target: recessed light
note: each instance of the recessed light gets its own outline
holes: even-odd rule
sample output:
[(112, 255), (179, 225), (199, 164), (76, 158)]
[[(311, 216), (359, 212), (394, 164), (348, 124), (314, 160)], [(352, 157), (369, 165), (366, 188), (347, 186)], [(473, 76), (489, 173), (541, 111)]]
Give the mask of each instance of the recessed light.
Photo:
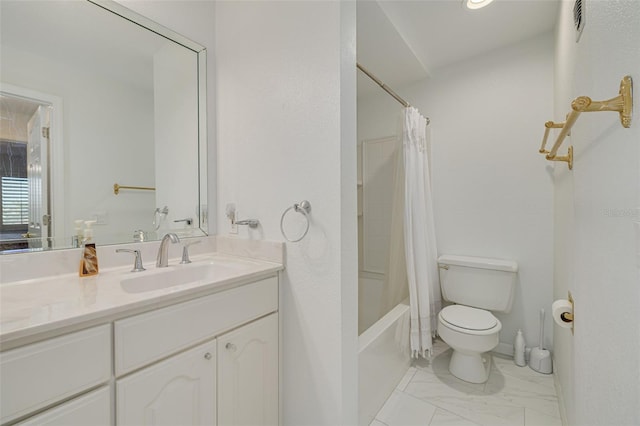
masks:
[(491, 3), (494, 0), (466, 0), (465, 3), (467, 8), (472, 9), (479, 9), (484, 7)]

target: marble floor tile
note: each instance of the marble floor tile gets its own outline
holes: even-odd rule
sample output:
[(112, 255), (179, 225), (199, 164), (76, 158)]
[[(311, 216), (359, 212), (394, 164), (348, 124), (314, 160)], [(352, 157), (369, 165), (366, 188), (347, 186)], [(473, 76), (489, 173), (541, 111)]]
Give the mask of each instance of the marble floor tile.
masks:
[(547, 415), (536, 410), (525, 408), (525, 426), (562, 426), (562, 421), (558, 412), (558, 416), (553, 416)]
[(550, 388), (546, 383), (533, 380), (528, 380), (513, 376), (499, 374), (494, 372), (490, 377), (485, 387), (485, 393), (493, 395), (520, 406), (538, 411), (544, 414), (559, 417), (558, 401), (553, 384)]
[[(448, 369), (448, 365), (452, 351), (446, 344), (438, 340), (434, 345), (434, 353), (430, 360), (416, 359), (385, 407), (381, 410), (376, 419), (386, 425), (397, 425), (422, 424), (432, 426), (460, 425), (465, 426), (483, 425), (492, 426), (561, 426), (558, 402), (552, 375), (545, 375), (534, 371), (527, 367), (519, 367), (514, 364), (512, 359), (494, 355), (489, 380), (483, 384), (474, 384), (462, 381), (451, 374)], [(417, 404), (416, 399), (428, 405)]]
[(441, 372), (435, 373), (428, 370), (417, 370), (411, 380), (405, 387), (405, 391), (419, 396), (422, 399), (440, 395), (459, 396), (479, 395), (483, 394), (485, 384), (476, 384), (463, 381), (454, 376), (447, 371), (446, 373)]
[(447, 411), (441, 409), (437, 409), (433, 417), (429, 426), (478, 426), (478, 424), (463, 418)]
[(412, 425), (421, 426), (428, 426), (437, 408), (427, 402), (402, 392), (394, 391), (377, 415), (376, 420), (380, 421), (389, 426), (408, 426)]
[(411, 381), (417, 370), (416, 368), (412, 366), (407, 371), (404, 376), (398, 384), (396, 388), (397, 390), (402, 391), (404, 390), (410, 381)]
[(554, 390), (553, 378), (553, 374), (542, 374), (532, 370), (529, 366), (520, 367), (514, 364), (513, 359), (501, 357), (501, 356), (493, 355), (493, 369), (505, 375), (507, 375), (520, 378), (520, 379), (534, 382), (538, 384), (543, 384)]
[(444, 348), (441, 343), (439, 350), (435, 350), (436, 345), (434, 345), (434, 354), (428, 359), (421, 358), (413, 361), (413, 366), (419, 370), (427, 370), (435, 373), (450, 374), (448, 367), (452, 350), (445, 346)]
[(524, 426), (524, 407), (513, 404), (506, 400), (492, 396), (480, 395), (473, 395), (465, 397), (442, 396), (434, 398), (431, 398), (427, 401), (439, 408), (443, 409), (480, 425), (493, 426)]

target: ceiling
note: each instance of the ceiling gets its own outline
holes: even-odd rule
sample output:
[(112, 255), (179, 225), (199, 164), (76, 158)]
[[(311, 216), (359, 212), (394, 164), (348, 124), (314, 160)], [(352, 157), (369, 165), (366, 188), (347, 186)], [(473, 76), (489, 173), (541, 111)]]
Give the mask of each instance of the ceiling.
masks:
[[(357, 61), (393, 89), (428, 77), (447, 65), (554, 30), (560, 0), (495, 0), (485, 8), (474, 10), (467, 9), (461, 0), (357, 0)], [(358, 76), (358, 96), (364, 96), (380, 89), (359, 71)]]

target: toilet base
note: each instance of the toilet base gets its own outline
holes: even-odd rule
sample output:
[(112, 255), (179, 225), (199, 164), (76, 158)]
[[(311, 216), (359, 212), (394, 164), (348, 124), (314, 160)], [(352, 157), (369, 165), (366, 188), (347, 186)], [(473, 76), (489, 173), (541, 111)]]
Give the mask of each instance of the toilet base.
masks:
[(485, 383), (488, 379), (491, 367), (492, 359), (490, 353), (465, 353), (454, 349), (451, 358), (449, 365), (449, 370), (453, 375), (462, 380), (472, 383)]

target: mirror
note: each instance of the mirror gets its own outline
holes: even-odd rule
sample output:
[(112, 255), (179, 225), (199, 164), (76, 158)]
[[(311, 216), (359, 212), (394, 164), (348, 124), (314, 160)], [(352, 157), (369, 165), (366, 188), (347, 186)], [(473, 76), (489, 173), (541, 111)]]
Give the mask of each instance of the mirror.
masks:
[(207, 233), (206, 170), (206, 52), (203, 47), (111, 1), (36, 1), (4, 0), (0, 4), (0, 170), (2, 179), (0, 237), (0, 252), (4, 253), (75, 247), (83, 241), (83, 228), (92, 227), (93, 241), (99, 245), (154, 240), (170, 230), (182, 236), (199, 236)]

